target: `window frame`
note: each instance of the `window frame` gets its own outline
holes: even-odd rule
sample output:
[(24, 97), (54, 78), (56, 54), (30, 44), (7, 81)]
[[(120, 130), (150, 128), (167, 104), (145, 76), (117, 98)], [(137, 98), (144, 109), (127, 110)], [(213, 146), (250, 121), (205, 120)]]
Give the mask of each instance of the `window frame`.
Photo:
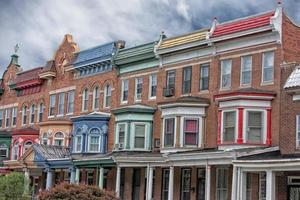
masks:
[[(151, 101), (152, 100), (156, 99), (157, 93), (157, 74), (151, 74), (149, 77), (149, 93), (148, 97)], [(152, 94), (152, 87), (155, 87), (155, 95)], [(153, 78), (155, 77), (155, 81), (152, 80), (154, 80)], [(155, 85), (152, 84), (155, 83)]]
[[(123, 79), (121, 85), (122, 83), (121, 88), (121, 104), (126, 104), (128, 103), (129, 89), (129, 79)], [(126, 93), (127, 91), (126, 100), (124, 100), (125, 94), (124, 96), (125, 91)]]
[[(75, 138), (74, 151), (75, 153), (79, 153), (82, 152), (82, 145), (83, 139), (83, 135), (76, 135)], [(79, 143), (78, 142), (78, 138), (80, 138), (80, 149), (78, 152), (77, 148)]]
[[(181, 168), (181, 177), (180, 186), (181, 184), (180, 191), (180, 195), (181, 199), (185, 199), (184, 197), (184, 193), (189, 193), (189, 198), (190, 196), (189, 200), (191, 198), (192, 194), (191, 187), (192, 189), (192, 169), (190, 168)], [(188, 190), (184, 190), (184, 175), (185, 172), (188, 172), (189, 178), (189, 188)]]
[[(163, 133), (164, 133), (162, 138), (163, 140), (162, 144), (163, 148), (174, 148), (176, 143), (176, 136), (177, 132), (176, 134), (177, 130), (176, 132), (177, 122), (177, 117), (175, 116), (167, 116), (169, 117), (165, 117), (163, 120)], [(173, 129), (174, 127), (173, 140), (173, 145), (167, 146), (165, 145), (166, 125), (166, 120), (168, 120), (169, 119), (174, 119), (174, 125)]]
[(116, 134), (117, 132), (115, 139), (115, 144), (120, 144), (119, 137), (120, 139), (119, 130), (120, 125), (124, 125), (125, 126), (124, 135), (123, 149), (125, 148), (127, 141), (128, 124), (129, 123), (122, 122), (118, 123), (117, 122), (116, 129)]
[[(200, 141), (200, 122), (201, 118), (199, 117), (187, 116), (183, 116), (182, 119), (182, 124), (181, 122), (182, 128), (181, 127), (182, 131), (182, 135), (181, 146), (184, 147), (198, 147), (200, 142), (199, 139)], [(198, 132), (196, 134), (196, 143), (195, 145), (187, 144), (185, 142), (185, 138), (186, 130), (185, 132), (186, 126), (186, 120), (196, 120), (197, 122), (197, 126)]]
[(296, 133), (296, 148), (299, 149), (300, 147), (300, 136), (299, 138), (300, 130), (300, 125), (299, 127), (300, 119), (300, 114), (299, 114), (297, 115), (296, 116), (296, 127), (295, 125), (296, 129), (295, 131)]
[(103, 107), (106, 108), (110, 108), (111, 104), (112, 88), (110, 84), (106, 84), (104, 88), (104, 98)]
[[(168, 200), (169, 185), (170, 173), (170, 169), (168, 168), (163, 168), (162, 171), (162, 176), (161, 191), (161, 199), (163, 200)], [(166, 194), (167, 198), (165, 199), (164, 196), (165, 198), (164, 194)], [(167, 178), (166, 176), (168, 174)], [(167, 173), (165, 172), (169, 172)]]
[[(23, 155), (34, 143), (30, 140), (26, 140), (28, 141), (24, 142), (23, 149)], [(28, 143), (31, 143), (31, 145), (28, 145)]]
[[(266, 187), (267, 187), (266, 183), (267, 181), (266, 172), (260, 172), (259, 175), (259, 190), (258, 192), (259, 196), (259, 200), (266, 200)], [(262, 189), (262, 184), (265, 184), (265, 190)], [(264, 196), (263, 194), (264, 192)]]
[(88, 88), (85, 88), (82, 92), (82, 106), (81, 111), (84, 112), (88, 111), (89, 96), (89, 92)]
[(17, 160), (18, 159), (20, 155), (19, 156), (20, 150), (20, 143), (17, 141), (15, 141), (13, 146), (12, 149), (11, 160)]
[[(166, 73), (166, 86), (168, 89), (175, 88), (176, 80), (176, 71), (174, 70), (168, 70)], [(174, 81), (174, 84), (170, 84), (170, 78), (171, 80), (170, 75), (170, 74), (174, 74), (174, 79), (173, 77)]]
[[(75, 95), (75, 90), (71, 90), (67, 92), (67, 115), (72, 115), (74, 113), (74, 109)], [(73, 98), (70, 98), (71, 97)], [(70, 109), (71, 108), (73, 109)]]
[(9, 128), (11, 124), (10, 122), (11, 116), (11, 108), (6, 108), (5, 111), (5, 121), (4, 119), (5, 125), (4, 126), (5, 128)]
[[(139, 102), (142, 101), (143, 85), (143, 77), (136, 77), (135, 80), (135, 91), (134, 100), (135, 102)], [(140, 88), (140, 93), (138, 93), (138, 91)], [(141, 86), (139, 89), (138, 86), (141, 85)]]
[(0, 111), (0, 128), (3, 128), (3, 117), (4, 113), (2, 108)]
[[(209, 89), (209, 80), (210, 68), (210, 64), (208, 63), (204, 63), (206, 64), (200, 64), (200, 68), (199, 73), (200, 73), (199, 78), (199, 91), (201, 92), (210, 90)], [(207, 78), (207, 89), (203, 89), (203, 79), (206, 78)], [(203, 69), (206, 68), (207, 68), (208, 72), (208, 73), (207, 77), (204, 77), (203, 74)]]
[[(41, 141), (41, 144), (45, 145), (48, 145), (48, 135), (45, 131), (45, 133), (43, 133)], [(45, 143), (46, 140), (46, 144)]]
[(29, 124), (34, 124), (35, 120), (35, 110), (36, 112), (35, 104), (32, 104), (30, 107), (30, 115)]
[(27, 107), (28, 106), (24, 105), (22, 107), (22, 111), (21, 115), (22, 113), (22, 118), (21, 122), (22, 126), (25, 126), (27, 123)]
[(1, 156), (1, 153), (0, 155), (0, 159), (1, 157), (4, 158), (8, 158), (8, 151), (9, 153), (8, 146), (4, 143), (3, 142), (0, 146), (0, 151), (3, 150), (7, 151), (6, 152), (5, 156)]
[(93, 107), (92, 105), (93, 109), (94, 110), (99, 110), (100, 108), (100, 90), (99, 86), (95, 86), (93, 90), (93, 103), (92, 101)]
[[(184, 67), (182, 70), (182, 84), (181, 93), (184, 95), (189, 94), (191, 93), (192, 85), (192, 66), (186, 66), (188, 67)], [(185, 80), (186, 76), (185, 78), (186, 73), (189, 73), (190, 71), (190, 75), (187, 80)], [(187, 83), (188, 85), (189, 83), (189, 87), (187, 88), (185, 88)], [(187, 91), (184, 90), (187, 89)]]
[(48, 118), (54, 117), (55, 115), (56, 99), (56, 94), (53, 94), (49, 96), (49, 108), (48, 113), (49, 111), (48, 115)]
[[(88, 152), (90, 152), (95, 153), (100, 152), (100, 147), (101, 143), (100, 138), (100, 133), (99, 135), (95, 134), (89, 134), (88, 139)], [(92, 145), (91, 140), (92, 137), (97, 137), (98, 139), (98, 150), (94, 151), (91, 150), (91, 143)], [(94, 142), (93, 144), (95, 145)]]
[[(238, 110), (236, 109), (230, 109), (226, 110), (223, 110), (222, 112), (221, 133), (221, 138), (222, 144), (231, 143), (236, 143), (237, 139), (238, 129)], [(234, 139), (233, 141), (224, 141), (224, 114), (229, 112), (234, 112), (235, 114), (235, 124)]]
[[(225, 198), (226, 199), (227, 199), (229, 190), (229, 183), (228, 179), (229, 173), (229, 169), (225, 167), (219, 167), (217, 168), (216, 169), (216, 200), (221, 200), (223, 199), (221, 198), (225, 196), (221, 196), (218, 195), (218, 191), (221, 191), (226, 193)], [(220, 180), (222, 186), (222, 183), (226, 183), (225, 184), (224, 186), (219, 188), (219, 184), (218, 184), (220, 179), (221, 179), (221, 177), (225, 179), (225, 180)], [(219, 171), (221, 170), (224, 172), (222, 172), (224, 176), (224, 177), (221, 176)]]
[(65, 97), (65, 94), (66, 93), (62, 92), (58, 94), (58, 103), (57, 116), (63, 116), (64, 114)]
[[(51, 145), (60, 146), (64, 147), (65, 146), (64, 142), (65, 144), (65, 134), (63, 133), (64, 132), (58, 131), (54, 134), (53, 139), (53, 144)], [(55, 136), (59, 133), (62, 133), (63, 137), (62, 138)], [(56, 145), (56, 141), (59, 141), (57, 140), (62, 141), (61, 144), (63, 145)]]
[[(267, 84), (272, 84), (274, 83), (275, 69), (275, 52), (273, 51), (265, 51), (267, 52), (263, 52), (262, 55), (262, 72), (261, 76), (262, 74), (261, 83), (262, 85)], [(266, 67), (268, 68), (272, 68), (272, 80), (264, 80), (264, 72), (265, 74), (264, 70), (266, 69), (265, 64), (265, 55), (269, 53), (272, 53), (273, 57), (273, 66), (271, 67)]]
[[(133, 134), (132, 138), (133, 136), (132, 149), (135, 150), (146, 150), (148, 146), (147, 143), (148, 138), (147, 140), (147, 138), (149, 133), (148, 132), (148, 123), (140, 122), (134, 122), (132, 123), (133, 127)], [(136, 134), (136, 126), (139, 125), (143, 125), (145, 129), (144, 136), (144, 148), (138, 148), (135, 146)]]
[[(220, 90), (230, 90), (232, 86), (232, 59), (223, 59), (225, 60), (221, 60), (221, 71), (220, 75), (221, 73), (220, 82)], [(225, 87), (223, 87), (223, 77), (225, 74), (223, 74), (224, 65), (224, 61), (225, 63), (226, 61), (230, 62), (230, 74), (226, 74), (227, 75), (231, 76), (230, 77), (230, 81), (229, 86)]]
[(12, 110), (12, 116), (11, 125), (12, 127), (16, 127), (17, 122), (18, 108), (17, 107), (13, 107)]
[(262, 116), (262, 120), (261, 133), (262, 141), (259, 143), (257, 144), (264, 144), (266, 143), (267, 133), (267, 111), (264, 109), (253, 109), (245, 108), (244, 111), (244, 115), (243, 128), (244, 126), (243, 134), (243, 138), (246, 143), (258, 143), (256, 142), (252, 142), (248, 140), (248, 132), (249, 112), (261, 112)]
[[(251, 86), (252, 82), (252, 73), (253, 63), (253, 59), (252, 55), (244, 55), (246, 56), (241, 56), (240, 74), (240, 86), (243, 87)], [(243, 73), (245, 73), (246, 72), (250, 72), (250, 82), (248, 83), (243, 83)], [(251, 66), (250, 65), (250, 70), (245, 70), (244, 68), (245, 66), (244, 67), (245, 62), (244, 64), (244, 59), (247, 59), (245, 58), (250, 58)]]

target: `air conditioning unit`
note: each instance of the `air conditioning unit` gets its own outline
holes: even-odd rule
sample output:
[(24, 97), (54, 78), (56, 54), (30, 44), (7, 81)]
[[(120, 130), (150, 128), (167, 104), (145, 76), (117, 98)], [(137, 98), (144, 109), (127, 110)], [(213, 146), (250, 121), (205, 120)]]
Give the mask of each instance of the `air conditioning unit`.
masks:
[(165, 87), (167, 88), (163, 88), (163, 94), (165, 97), (169, 97), (174, 96), (175, 90), (175, 88), (173, 87)]
[(116, 143), (114, 146), (114, 150), (122, 150), (124, 147), (123, 143)]

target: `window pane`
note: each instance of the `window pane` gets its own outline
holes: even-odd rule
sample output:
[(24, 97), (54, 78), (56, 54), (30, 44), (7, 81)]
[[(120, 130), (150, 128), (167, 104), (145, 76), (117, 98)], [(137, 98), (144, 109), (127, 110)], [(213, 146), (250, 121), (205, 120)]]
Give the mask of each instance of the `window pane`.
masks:
[(145, 125), (135, 125), (135, 148), (145, 148), (145, 132), (146, 128)]
[(156, 95), (157, 81), (157, 75), (151, 75), (150, 78), (150, 85), (151, 83), (150, 90), (150, 97), (155, 97)]
[(206, 65), (201, 65), (200, 80), (200, 90), (208, 90), (209, 82), (209, 65), (205, 64)]
[(232, 64), (231, 60), (223, 60), (221, 64), (222, 69), (221, 76), (221, 84), (222, 82), (221, 87), (224, 88), (230, 88), (231, 86), (231, 62)]
[(188, 68), (184, 68), (183, 71), (183, 81), (182, 92), (183, 94), (191, 92), (191, 76), (192, 68), (190, 67), (186, 67)]
[(261, 112), (254, 111), (250, 111), (249, 113), (248, 111), (248, 129), (247, 127), (248, 135), (248, 141), (255, 142), (262, 142), (262, 118), (263, 113)]
[(122, 101), (127, 101), (128, 99), (128, 80), (123, 80), (122, 83)]
[(167, 74), (167, 87), (169, 88), (173, 88), (175, 85), (175, 71), (168, 71)]
[(188, 132), (197, 132), (198, 130), (198, 121), (196, 120), (185, 120), (185, 126), (186, 124), (185, 129), (185, 131)]
[(174, 126), (175, 118), (167, 118), (169, 119), (165, 119), (165, 129), (164, 142), (164, 146), (173, 146), (174, 142)]
[(223, 122), (224, 124), (223, 141), (228, 142), (233, 142), (235, 138), (235, 130), (236, 114), (235, 112), (224, 112), (224, 118)]
[(119, 143), (124, 144), (125, 138), (125, 126), (126, 128), (125, 124), (120, 124), (118, 125), (119, 129), (118, 133), (119, 135)]
[(263, 82), (273, 81), (274, 71), (274, 52), (267, 52), (263, 53)]

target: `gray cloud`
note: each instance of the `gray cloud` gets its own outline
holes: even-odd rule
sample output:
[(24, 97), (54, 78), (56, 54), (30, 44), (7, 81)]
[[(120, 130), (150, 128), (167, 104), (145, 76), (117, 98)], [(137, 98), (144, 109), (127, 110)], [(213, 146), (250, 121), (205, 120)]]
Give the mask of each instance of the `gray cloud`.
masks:
[[(62, 40), (64, 34), (71, 33), (81, 49), (83, 49), (118, 39), (122, 39), (127, 41), (127, 46), (130, 46), (158, 39), (160, 33), (163, 29), (168, 36), (176, 35), (188, 32), (205, 27), (209, 27), (213, 18), (217, 17), (219, 21), (225, 21), (276, 8), (276, 0), (108, 0), (53, 0), (49, 1), (35, 0), (28, 0), (24, 1), (12, 0), (8, 1), (0, 0), (0, 72), (2, 73), (10, 61), (10, 56), (13, 52), (13, 47), (17, 42), (20, 46), (19, 54), (20, 58), (20, 63), (24, 69), (29, 69), (33, 67), (44, 65), (46, 61), (52, 58), (55, 51)], [(299, 23), (300, 21), (300, 16), (299, 12), (300, 2), (296, 0), (284, 0), (284, 7), (288, 14)]]

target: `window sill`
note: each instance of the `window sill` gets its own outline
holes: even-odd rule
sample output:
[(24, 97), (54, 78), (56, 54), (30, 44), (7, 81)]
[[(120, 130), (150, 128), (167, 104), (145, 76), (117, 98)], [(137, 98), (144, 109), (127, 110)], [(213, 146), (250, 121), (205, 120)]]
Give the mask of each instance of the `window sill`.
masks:
[(70, 116), (74, 114), (75, 113), (67, 113), (66, 116)]
[(119, 104), (124, 105), (128, 104), (128, 101), (123, 101)]
[(261, 86), (273, 85), (275, 83), (272, 81), (270, 82), (263, 82), (262, 81)]
[(52, 116), (48, 116), (48, 119), (54, 118), (55, 116), (53, 114)]
[(247, 84), (245, 85), (240, 85), (239, 88), (251, 88), (251, 84)]
[(155, 101), (156, 99), (156, 97), (149, 97), (148, 100), (151, 101)]
[(60, 118), (64, 117), (63, 113), (62, 115), (58, 115), (55, 117)]
[(203, 90), (199, 91), (199, 94), (208, 94), (209, 92), (209, 90)]
[(263, 143), (244, 143), (240, 144), (236, 143), (231, 143), (227, 142), (229, 143), (224, 143), (218, 144), (218, 148), (219, 150), (234, 149), (240, 149), (254, 147), (266, 147), (271, 146)]
[(222, 92), (223, 91), (230, 91), (231, 90), (231, 86), (230, 88), (221, 88), (218, 90)]

